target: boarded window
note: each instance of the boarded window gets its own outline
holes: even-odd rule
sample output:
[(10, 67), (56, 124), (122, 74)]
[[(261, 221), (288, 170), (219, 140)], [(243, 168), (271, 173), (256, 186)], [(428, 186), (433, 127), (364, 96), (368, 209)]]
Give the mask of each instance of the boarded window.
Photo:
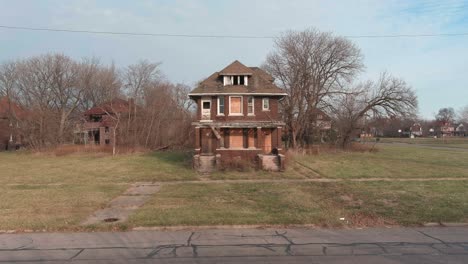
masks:
[(243, 148), (244, 146), (243, 134), (243, 129), (231, 129), (229, 135), (229, 148)]
[(237, 97), (238, 96), (234, 97), (230, 97), (230, 114), (242, 114), (242, 97)]

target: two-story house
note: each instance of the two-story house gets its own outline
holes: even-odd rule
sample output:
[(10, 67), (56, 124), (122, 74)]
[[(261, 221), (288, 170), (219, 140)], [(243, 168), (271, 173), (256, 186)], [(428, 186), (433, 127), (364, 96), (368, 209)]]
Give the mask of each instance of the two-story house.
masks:
[(275, 85), (273, 77), (258, 67), (248, 67), (237, 61), (235, 61), (220, 71), (216, 72), (200, 83), (188, 96), (198, 104), (197, 115), (197, 121), (193, 123), (195, 130), (195, 150), (194, 165), (198, 168), (204, 159), (208, 159), (210, 163), (215, 165), (219, 168), (233, 160), (239, 160), (259, 163), (263, 168), (276, 170), (261, 162), (269, 157), (277, 158), (276, 164), (281, 167), (278, 154), (282, 153), (282, 145), (281, 138), (284, 125), (279, 114), (279, 101), (287, 94)]
[(113, 135), (116, 122), (117, 122), (117, 118), (125, 118), (131, 106), (131, 102), (121, 99), (115, 99), (89, 109), (83, 113), (84, 122), (78, 124), (75, 133), (75, 143), (106, 146), (104, 145), (112, 145), (114, 139)]
[(17, 104), (5, 96), (0, 98), (0, 151), (7, 150), (15, 150), (19, 148), (22, 144), (22, 136), (21, 132), (20, 121), (25, 120), (28, 116), (28, 112), (26, 111)]

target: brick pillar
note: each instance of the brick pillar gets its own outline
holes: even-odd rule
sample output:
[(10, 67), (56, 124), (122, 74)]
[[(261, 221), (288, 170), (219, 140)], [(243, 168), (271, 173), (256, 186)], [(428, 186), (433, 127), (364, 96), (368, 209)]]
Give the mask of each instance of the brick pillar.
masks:
[(199, 149), (201, 148), (200, 141), (200, 127), (195, 127), (195, 149)]
[(257, 142), (256, 147), (260, 149), (263, 149), (263, 134), (261, 129), (262, 129), (261, 127), (257, 127)]
[(277, 130), (277, 147), (278, 149), (282, 149), (283, 148), (282, 143), (282, 127), (278, 127)]

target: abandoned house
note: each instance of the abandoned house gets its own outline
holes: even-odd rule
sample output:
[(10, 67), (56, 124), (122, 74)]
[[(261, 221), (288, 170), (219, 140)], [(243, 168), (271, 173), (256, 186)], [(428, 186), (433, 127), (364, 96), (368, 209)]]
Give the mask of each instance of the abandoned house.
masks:
[(188, 96), (198, 104), (197, 115), (197, 121), (193, 123), (195, 130), (195, 144), (194, 167), (200, 171), (224, 168), (233, 163), (245, 162), (255, 164), (261, 168), (268, 170), (281, 170), (284, 165), (284, 160), (281, 137), (284, 125), (279, 114), (279, 101), (287, 94), (275, 85), (273, 77), (258, 67), (248, 67), (237, 61), (235, 61), (219, 72), (216, 72), (200, 83)]
[(91, 108), (84, 112), (83, 115), (84, 120), (76, 126), (74, 133), (74, 140), (75, 144), (98, 145), (104, 146), (113, 144), (113, 137), (116, 121), (117, 123), (117, 118), (124, 118), (126, 113), (128, 113), (130, 108), (130, 102), (122, 99), (115, 99)]
[(20, 125), (20, 121), (26, 117), (26, 112), (17, 104), (11, 100), (7, 97), (2, 97), (0, 100), (0, 151), (11, 150), (15, 150), (19, 148), (22, 144), (23, 139), (21, 134)]

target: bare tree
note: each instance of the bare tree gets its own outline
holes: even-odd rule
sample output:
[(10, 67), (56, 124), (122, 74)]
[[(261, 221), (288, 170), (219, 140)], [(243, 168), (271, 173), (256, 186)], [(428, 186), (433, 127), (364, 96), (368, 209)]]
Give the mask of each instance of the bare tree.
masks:
[(316, 123), (314, 119), (314, 111), (328, 106), (332, 97), (343, 92), (343, 87), (351, 81), (363, 69), (362, 56), (358, 47), (350, 41), (342, 37), (337, 37), (330, 33), (324, 33), (312, 29), (300, 32), (291, 31), (284, 34), (279, 38), (275, 40), (275, 50), (269, 54), (263, 67), (268, 72), (276, 79), (277, 84), (287, 92), (288, 96), (282, 101), (282, 110), (291, 138), (293, 147), (297, 147), (297, 139), (309, 129), (310, 125)]
[(337, 129), (341, 138), (341, 147), (347, 147), (355, 133), (361, 129), (365, 117), (404, 117), (413, 114), (417, 108), (417, 99), (413, 90), (402, 80), (383, 73), (377, 82), (368, 81), (360, 84), (351, 89), (349, 93), (344, 94), (337, 96), (333, 109), (334, 117)]
[(468, 123), (468, 105), (464, 107), (465, 108), (460, 109), (458, 116), (458, 120), (461, 122), (466, 123)]
[(455, 112), (453, 108), (451, 107), (447, 107), (449, 108), (443, 108), (439, 109), (439, 110), (435, 117), (437, 121), (445, 123), (453, 123), (455, 120)]

